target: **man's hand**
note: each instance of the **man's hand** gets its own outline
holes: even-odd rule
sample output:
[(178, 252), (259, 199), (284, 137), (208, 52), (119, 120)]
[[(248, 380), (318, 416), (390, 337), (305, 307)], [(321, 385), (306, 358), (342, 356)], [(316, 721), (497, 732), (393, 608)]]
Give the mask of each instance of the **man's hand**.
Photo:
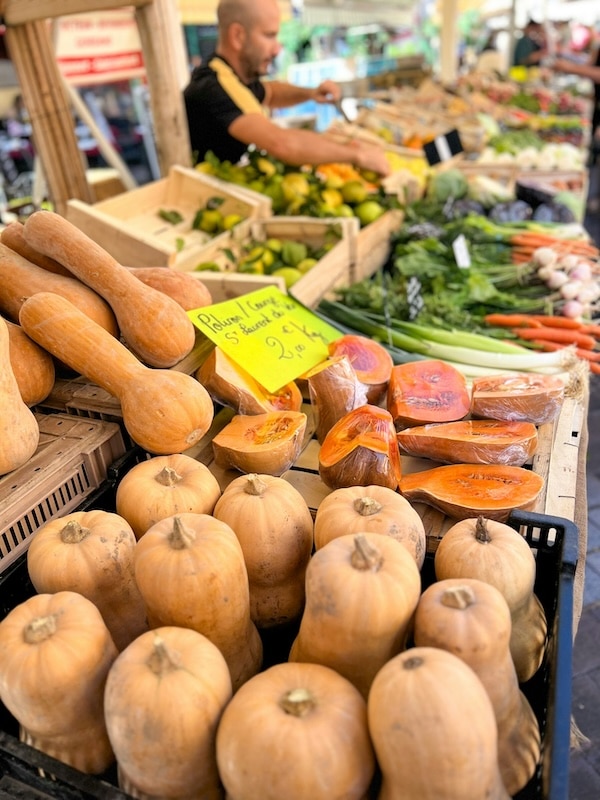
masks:
[(353, 162), (359, 169), (372, 171), (378, 173), (381, 177), (385, 177), (389, 175), (391, 171), (390, 165), (385, 154), (384, 149), (376, 146), (370, 146), (354, 141), (349, 144), (354, 148), (355, 152)]
[(330, 103), (334, 104), (340, 101), (342, 95), (340, 87), (335, 81), (329, 80), (325, 80), (314, 90), (315, 94), (314, 98), (318, 104)]

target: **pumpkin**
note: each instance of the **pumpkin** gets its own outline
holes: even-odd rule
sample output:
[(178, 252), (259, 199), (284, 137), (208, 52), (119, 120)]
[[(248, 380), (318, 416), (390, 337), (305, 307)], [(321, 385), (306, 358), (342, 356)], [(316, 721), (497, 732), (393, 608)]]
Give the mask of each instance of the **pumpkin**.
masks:
[(250, 615), (248, 575), (241, 546), (233, 530), (225, 523), (207, 514), (186, 513), (163, 519), (153, 525), (136, 544), (134, 565), (136, 581), (146, 605), (150, 627), (179, 626), (193, 629), (204, 635), (220, 649), (228, 664), (234, 691), (260, 668), (262, 660), (262, 642)]
[(532, 458), (536, 451), (538, 438), (536, 425), (529, 422), (515, 422), (482, 419), (443, 423), (437, 423), (407, 428), (397, 433), (397, 439), (400, 449), (403, 454), (430, 459), (450, 464), (497, 464), (513, 466), (522, 466)]
[(213, 348), (195, 374), (197, 378), (207, 390), (215, 402), (231, 408), (239, 415), (263, 414), (272, 411), (300, 411), (302, 403), (302, 395), (296, 383), (292, 381), (275, 392), (269, 392), (218, 346)]
[(11, 363), (8, 325), (4, 319), (0, 316), (0, 475), (4, 475), (26, 464), (36, 451), (39, 443), (40, 433), (38, 423), (33, 413), (23, 400)]
[(421, 596), (416, 610), (414, 622), (414, 641), (417, 646), (436, 647), (449, 651), (460, 658), (474, 670), (483, 684), (492, 702), (498, 728), (498, 758), (501, 775), (508, 793), (512, 796), (524, 788), (533, 776), (540, 757), (540, 731), (537, 719), (526, 697), (520, 689), (509, 647), (511, 631), (511, 614), (507, 603), (500, 591), (490, 584), (476, 579), (457, 578), (437, 581), (428, 587)]
[(305, 377), (315, 424), (315, 435), (319, 443), (323, 442), (326, 435), (336, 422), (353, 409), (366, 404), (367, 400), (366, 389), (357, 376), (347, 355), (328, 358), (306, 373)]
[(53, 273), (29, 261), (0, 242), (0, 311), (14, 322), (18, 322), (20, 310), (25, 299), (39, 292), (51, 292), (59, 295), (68, 300), (82, 312), (113, 336), (118, 336), (118, 325), (114, 314), (108, 303), (95, 292), (76, 278)]
[(119, 399), (125, 427), (134, 441), (149, 452), (160, 455), (182, 452), (198, 442), (210, 428), (214, 414), (214, 407), (206, 390), (192, 377), (176, 370), (152, 369), (144, 365), (119, 341), (62, 297), (48, 292), (40, 292), (30, 297), (24, 302), (19, 316), (21, 326), (31, 338), (63, 362)]
[(33, 213), (26, 220), (23, 233), (26, 241), (31, 247), (61, 263), (82, 282), (103, 298), (110, 306), (117, 320), (121, 335), (127, 344), (145, 364), (158, 368), (165, 368), (178, 364), (192, 349), (195, 342), (195, 328), (187, 314), (175, 300), (140, 281), (98, 244), (72, 223), (57, 213), (41, 210)]
[(58, 262), (41, 254), (29, 245), (25, 240), (23, 230), (23, 223), (19, 221), (13, 221), (6, 225), (0, 233), (0, 242), (26, 259), (30, 262), (50, 272), (73, 277), (69, 270)]
[(365, 486), (375, 484), (397, 489), (402, 473), (400, 456), (391, 415), (386, 410), (373, 405), (368, 404), (351, 410), (335, 423), (326, 435), (319, 451), (318, 462), (319, 474), (323, 482), (331, 489), (360, 485)]
[(519, 375), (494, 375), (474, 378), (472, 383), (471, 414), (475, 417), (481, 417), (499, 420), (522, 421), (538, 424), (552, 422), (560, 412), (565, 392), (565, 384), (558, 376), (538, 374), (523, 374)]
[(374, 773), (375, 763), (367, 728), (366, 703), (354, 686), (335, 671), (321, 665), (304, 663), (281, 663), (270, 667), (252, 678), (236, 693), (223, 712), (217, 731), (216, 749), (219, 772), (229, 800), (343, 800), (362, 800), (366, 795)]
[(162, 627), (141, 635), (118, 656), (108, 673), (104, 698), (104, 710), (108, 735), (117, 758), (119, 786), (127, 793), (138, 798), (204, 798), (208, 800), (221, 800), (222, 791), (217, 768), (215, 742), (217, 726), (222, 713), (232, 694), (231, 682), (228, 667), (219, 649), (200, 633), (182, 627)]
[(510, 650), (520, 684), (527, 681), (536, 673), (542, 662), (546, 650), (547, 623), (543, 607), (534, 592), (536, 569), (535, 557), (527, 542), (520, 533), (506, 524), (481, 517), (458, 521), (448, 529), (439, 543), (434, 556), (434, 567), (437, 580), (475, 578), (490, 584), (500, 591), (510, 608), (512, 624), (510, 642)]
[(47, 398), (54, 386), (55, 378), (55, 369), (54, 362), (50, 354), (34, 342), (23, 330), (18, 324), (5, 320), (8, 329), (9, 339), (9, 360), (23, 402), (30, 407), (37, 405)]
[(85, 773), (101, 774), (114, 762), (114, 755), (107, 735), (103, 710), (103, 694), (107, 674), (118, 653), (99, 611), (91, 601), (76, 592), (64, 591), (53, 594), (36, 594), (18, 605), (0, 622), (0, 695), (5, 706), (20, 724), (20, 738), (29, 745)]
[(299, 631), (290, 651), (289, 660), (322, 664), (330, 667), (351, 681), (366, 699), (373, 679), (379, 669), (405, 646), (410, 625), (421, 591), (420, 573), (414, 559), (400, 543), (387, 536), (360, 533), (342, 536), (330, 541), (314, 554), (308, 566), (306, 577), (306, 604), (300, 623)]
[(138, 540), (153, 524), (166, 517), (182, 513), (202, 513), (211, 514), (221, 494), (220, 485), (208, 467), (185, 453), (152, 457), (140, 462), (131, 468), (122, 478), (117, 488), (115, 500), (116, 512), (126, 519), (131, 526)]
[(344, 487), (333, 491), (324, 497), (318, 507), (315, 515), (314, 530), (315, 547), (319, 549), (336, 537), (352, 533), (377, 533), (387, 535), (399, 541), (411, 554), (420, 570), (424, 562), (426, 550), (426, 533), (421, 517), (408, 501), (397, 492), (387, 487), (375, 485)]
[(440, 648), (426, 647), (413, 647), (394, 657), (383, 666), (374, 679), (368, 699), (368, 718), (369, 730), (382, 776), (380, 800), (462, 800), (509, 800), (509, 795), (503, 784), (498, 763), (496, 719), (490, 698), (476, 673), (457, 656)]
[(179, 304), (183, 309), (187, 311), (206, 306), (212, 303), (211, 293), (204, 283), (189, 273), (166, 267), (128, 267), (129, 271), (141, 282), (169, 296)]
[(396, 365), (392, 369), (388, 386), (386, 405), (398, 430), (409, 426), (440, 422), (449, 422), (461, 420), (470, 412), (470, 394), (464, 375), (455, 367), (443, 361), (425, 359)]
[(536, 510), (539, 498), (544, 486), (544, 479), (537, 473), (523, 467), (498, 464), (448, 464), (403, 475), (400, 484), (400, 493), (411, 502), (422, 502), (441, 511), (453, 520), (467, 519), (482, 515), (487, 518), (505, 522), (513, 509)]
[(54, 593), (60, 591), (78, 592), (93, 602), (99, 609), (119, 651), (148, 628), (144, 603), (135, 582), (133, 559), (136, 540), (133, 531), (125, 519), (114, 513), (98, 509), (71, 513), (48, 521), (37, 530), (31, 540), (27, 553), (27, 567), (29, 576), (36, 591), (42, 593)]
[(394, 364), (391, 356), (382, 344), (375, 340), (362, 335), (352, 334), (344, 334), (328, 344), (328, 352), (330, 357), (347, 356), (359, 381), (364, 385), (367, 395), (367, 403), (378, 405), (386, 393)]
[(307, 423), (307, 417), (304, 412), (283, 410), (247, 415), (237, 414), (213, 437), (212, 444), (215, 466), (247, 473), (269, 474), (275, 476), (280, 476), (292, 466), (302, 450)]
[(252, 473), (235, 478), (224, 490), (213, 511), (213, 516), (231, 527), (241, 544), (249, 580), (251, 618), (259, 628), (268, 628), (292, 622), (301, 616), (305, 597), (305, 575), (313, 547), (313, 519), (308, 505), (298, 490), (282, 477)]

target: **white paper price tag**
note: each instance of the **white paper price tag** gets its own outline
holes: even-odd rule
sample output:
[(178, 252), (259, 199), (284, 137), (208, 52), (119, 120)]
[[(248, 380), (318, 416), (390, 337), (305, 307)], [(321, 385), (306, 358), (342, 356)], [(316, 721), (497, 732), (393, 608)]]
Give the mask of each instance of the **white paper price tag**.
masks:
[(461, 268), (470, 268), (471, 264), (471, 260), (467, 242), (464, 235), (460, 234), (453, 242), (452, 244), (454, 255), (457, 265)]

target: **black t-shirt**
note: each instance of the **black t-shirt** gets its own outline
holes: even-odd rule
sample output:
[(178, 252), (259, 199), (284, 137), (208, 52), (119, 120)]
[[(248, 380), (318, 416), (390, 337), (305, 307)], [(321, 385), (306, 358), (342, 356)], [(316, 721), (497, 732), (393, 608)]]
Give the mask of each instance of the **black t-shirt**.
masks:
[(226, 160), (236, 164), (247, 149), (247, 145), (232, 137), (228, 131), (230, 124), (239, 116), (246, 113), (264, 113), (261, 104), (265, 96), (265, 89), (259, 79), (247, 85), (242, 82), (233, 70), (222, 57), (212, 55), (206, 64), (194, 69), (190, 82), (184, 91), (184, 97), (194, 162), (201, 162), (208, 151), (212, 151), (221, 161)]

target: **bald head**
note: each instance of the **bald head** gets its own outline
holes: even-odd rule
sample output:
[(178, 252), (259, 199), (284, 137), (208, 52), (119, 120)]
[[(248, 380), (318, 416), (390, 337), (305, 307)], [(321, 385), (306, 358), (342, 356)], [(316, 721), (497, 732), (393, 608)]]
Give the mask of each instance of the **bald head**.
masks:
[(277, 0), (220, 0), (217, 9), (217, 18), (220, 32), (224, 33), (232, 24), (237, 23), (241, 25), (245, 30), (249, 30), (261, 19), (262, 15), (266, 12), (272, 13), (274, 8), (278, 9), (278, 5)]

